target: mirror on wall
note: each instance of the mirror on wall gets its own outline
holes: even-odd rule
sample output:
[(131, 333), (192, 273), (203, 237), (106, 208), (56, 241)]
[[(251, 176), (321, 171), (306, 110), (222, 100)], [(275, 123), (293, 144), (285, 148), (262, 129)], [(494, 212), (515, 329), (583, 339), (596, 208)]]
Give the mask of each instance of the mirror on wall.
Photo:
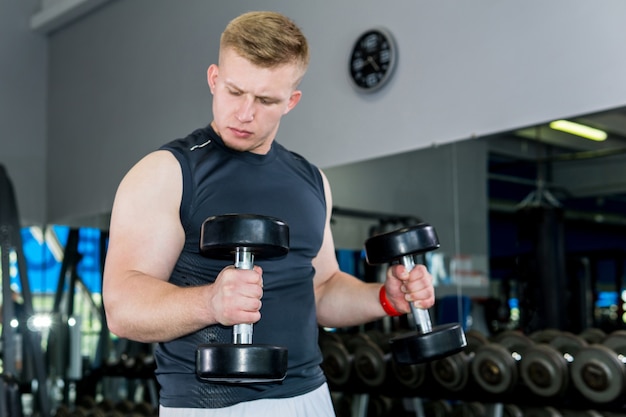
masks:
[[(488, 189), (490, 278), (501, 285), (500, 296), (504, 293), (525, 303), (527, 317), (521, 319), (530, 330), (547, 326), (580, 330), (594, 325), (611, 330), (624, 327), (624, 270), (626, 259), (626, 109), (622, 108), (567, 119), (564, 128), (551, 122), (479, 139), (488, 143)], [(566, 131), (568, 123), (576, 123), (573, 128), (583, 128), (582, 132)]]
[[(413, 215), (435, 225), (440, 235), (444, 276), (451, 276), (452, 260), (471, 258), (477, 261), (469, 268), (470, 276), (487, 276), (479, 288), (461, 283), (437, 294), (460, 293), (475, 298), (500, 298), (499, 305), (484, 307), (493, 310), (490, 315), (500, 328), (520, 325), (541, 326), (547, 323), (533, 322), (538, 315), (565, 327), (581, 327), (609, 320), (609, 326), (621, 326), (621, 310), (622, 251), (626, 250), (626, 110), (622, 108), (566, 119), (606, 132), (606, 140), (594, 141), (553, 128), (547, 123), (351, 164), (326, 170), (334, 192), (334, 203), (345, 209), (373, 210), (393, 215)], [(338, 217), (333, 227), (338, 247), (357, 248), (369, 232), (370, 223)], [(567, 317), (551, 317), (546, 305), (537, 305), (545, 290), (558, 291), (558, 286), (571, 289), (554, 294)], [(547, 219), (531, 217), (537, 213), (521, 210), (536, 206), (555, 209)], [(527, 316), (518, 316), (523, 307)]]

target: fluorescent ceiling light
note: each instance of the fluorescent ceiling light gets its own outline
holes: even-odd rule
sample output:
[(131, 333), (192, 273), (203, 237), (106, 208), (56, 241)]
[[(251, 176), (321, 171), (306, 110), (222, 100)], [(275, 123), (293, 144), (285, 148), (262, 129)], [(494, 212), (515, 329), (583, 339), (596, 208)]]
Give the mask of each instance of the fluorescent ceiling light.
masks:
[(603, 141), (607, 139), (607, 133), (601, 130), (577, 123), (572, 122), (565, 120), (557, 120), (550, 123), (550, 128), (586, 138), (587, 139), (597, 141)]

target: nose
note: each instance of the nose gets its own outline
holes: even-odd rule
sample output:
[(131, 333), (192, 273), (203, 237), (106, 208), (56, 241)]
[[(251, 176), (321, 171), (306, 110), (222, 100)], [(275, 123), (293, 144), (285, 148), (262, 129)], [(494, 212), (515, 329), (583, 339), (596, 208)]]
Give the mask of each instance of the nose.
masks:
[(247, 96), (243, 96), (242, 101), (241, 99), (240, 105), (236, 113), (237, 120), (243, 123), (247, 122), (251, 122), (254, 118), (254, 98)]

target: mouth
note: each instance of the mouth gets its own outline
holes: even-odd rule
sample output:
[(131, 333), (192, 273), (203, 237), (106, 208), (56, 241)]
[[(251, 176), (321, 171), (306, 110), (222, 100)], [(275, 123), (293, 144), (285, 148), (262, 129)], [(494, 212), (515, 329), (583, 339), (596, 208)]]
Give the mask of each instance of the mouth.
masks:
[(250, 137), (253, 133), (249, 131), (235, 128), (233, 127), (229, 127), (230, 132), (236, 137), (239, 138), (246, 138)]

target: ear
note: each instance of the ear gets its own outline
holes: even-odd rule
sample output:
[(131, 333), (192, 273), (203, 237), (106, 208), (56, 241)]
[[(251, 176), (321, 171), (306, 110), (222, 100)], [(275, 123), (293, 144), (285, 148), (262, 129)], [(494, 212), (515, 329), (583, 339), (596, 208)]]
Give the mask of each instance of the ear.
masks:
[(289, 99), (286, 110), (283, 114), (286, 114), (294, 108), (296, 107), (300, 100), (302, 95), (302, 91), (298, 90), (294, 90), (296, 91), (293, 91)]
[(216, 79), (218, 75), (219, 69), (217, 65), (213, 64), (208, 67), (207, 72), (207, 82), (210, 88), (211, 93), (214, 94)]

